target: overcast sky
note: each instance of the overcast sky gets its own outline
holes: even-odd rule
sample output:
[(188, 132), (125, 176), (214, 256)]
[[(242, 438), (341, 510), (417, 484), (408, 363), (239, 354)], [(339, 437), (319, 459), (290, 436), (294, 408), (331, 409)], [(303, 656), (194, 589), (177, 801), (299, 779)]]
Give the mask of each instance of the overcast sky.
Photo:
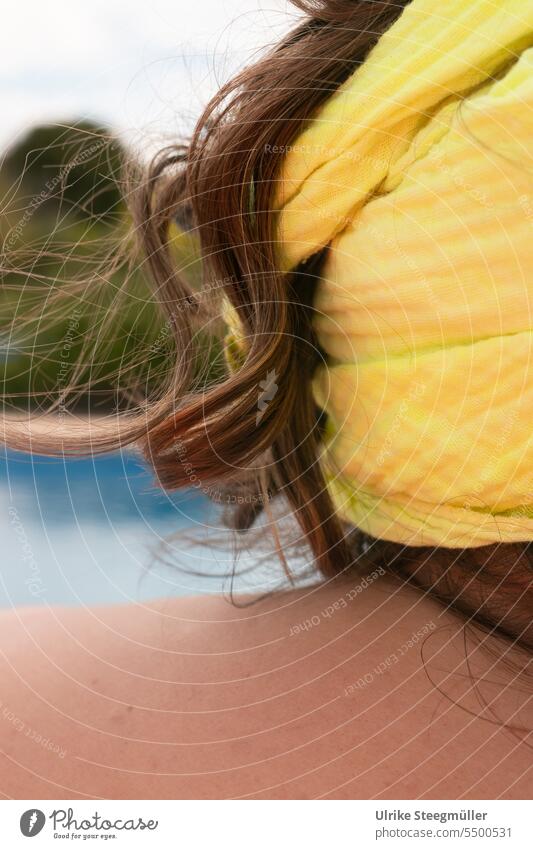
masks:
[(4, 147), (32, 124), (44, 121), (63, 121), (78, 117), (91, 117), (117, 128), (138, 145), (152, 146), (188, 126), (208, 97), (234, 70), (252, 57), (254, 51), (277, 40), (295, 20), (295, 12), (285, 0), (104, 0), (49, 0), (26, 0), (2, 5), (0, 92), (2, 108), (0, 127), (0, 146)]

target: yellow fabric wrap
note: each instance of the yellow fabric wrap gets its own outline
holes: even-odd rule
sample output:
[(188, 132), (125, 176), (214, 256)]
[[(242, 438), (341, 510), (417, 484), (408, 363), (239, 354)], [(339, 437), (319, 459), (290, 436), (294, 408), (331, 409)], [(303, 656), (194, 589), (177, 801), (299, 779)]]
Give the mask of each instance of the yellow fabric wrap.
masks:
[(314, 388), (317, 401), (328, 413), (327, 442), (322, 460), (335, 505), (342, 516), (371, 535), (405, 544), (471, 548), (495, 542), (533, 541), (533, 342), (533, 0), (413, 0), (355, 73), (319, 110), (284, 155), (277, 196), (280, 264), (287, 271), (325, 246), (329, 246), (314, 306), (319, 340), (329, 362), (317, 375)]

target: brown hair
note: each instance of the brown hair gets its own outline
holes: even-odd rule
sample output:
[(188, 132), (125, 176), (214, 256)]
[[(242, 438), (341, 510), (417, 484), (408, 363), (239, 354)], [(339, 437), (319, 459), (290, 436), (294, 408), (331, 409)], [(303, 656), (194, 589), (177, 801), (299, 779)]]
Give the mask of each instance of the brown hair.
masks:
[[(379, 563), (432, 593), (487, 628), (501, 632), (529, 647), (533, 642), (529, 612), (533, 605), (532, 554), (530, 545), (496, 546), (460, 551), (410, 548), (368, 538), (345, 526), (333, 508), (320, 463), (324, 417), (311, 396), (310, 381), (321, 355), (312, 327), (312, 297), (323, 254), (318, 254), (287, 275), (277, 265), (275, 190), (282, 157), (271, 152), (289, 146), (318, 108), (352, 72), (407, 4), (406, 0), (293, 0), (305, 17), (279, 44), (219, 91), (201, 115), (190, 143), (165, 149), (157, 156), (131, 196), (131, 209), (156, 299), (164, 313), (177, 345), (169, 384), (154, 399), (144, 402), (139, 410), (91, 424), (90, 429), (64, 420), (57, 428), (4, 420), (5, 440), (14, 447), (46, 453), (97, 453), (135, 442), (141, 445), (162, 486), (170, 490), (190, 485), (192, 474), (207, 491), (214, 488), (231, 506), (229, 521), (236, 530), (247, 530), (274, 498), (284, 499), (298, 523), (301, 542), (310, 547), (317, 568), (328, 577), (358, 565)], [(195, 294), (175, 265), (169, 242), (170, 228), (175, 219), (196, 233), (200, 242), (205, 286), (219, 286), (236, 310), (246, 337), (246, 352), (237, 370), (211, 385), (194, 389), (193, 356), (196, 329), (206, 316)], [(258, 417), (258, 387), (267, 381), (274, 374), (277, 388)], [(276, 545), (283, 558), (283, 543), (277, 538)], [(177, 303), (190, 305), (188, 310), (176, 309)]]

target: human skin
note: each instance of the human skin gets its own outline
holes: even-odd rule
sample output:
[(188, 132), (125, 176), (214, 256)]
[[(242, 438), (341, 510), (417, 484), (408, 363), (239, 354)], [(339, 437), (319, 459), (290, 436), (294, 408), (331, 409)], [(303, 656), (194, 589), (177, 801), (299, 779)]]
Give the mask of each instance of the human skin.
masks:
[(478, 716), (484, 711), (472, 687), (473, 680), (504, 721), (532, 725), (527, 692), (514, 681), (512, 672), (486, 652), (475, 651), (470, 670), (465, 663), (464, 621), (430, 599), (383, 574), (358, 593), (352, 592), (361, 579), (353, 576), (255, 601), (239, 599), (236, 606), (220, 596), (165, 600), (143, 604), (89, 608), (26, 608), (4, 612), (0, 617), (0, 790), (5, 798), (307, 798), (436, 799), (527, 798), (532, 790), (531, 751), (519, 734)]

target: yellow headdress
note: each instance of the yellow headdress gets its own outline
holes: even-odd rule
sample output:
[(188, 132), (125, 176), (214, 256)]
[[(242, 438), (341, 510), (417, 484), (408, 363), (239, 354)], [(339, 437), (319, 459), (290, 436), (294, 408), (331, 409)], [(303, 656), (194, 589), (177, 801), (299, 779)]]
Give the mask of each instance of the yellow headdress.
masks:
[(533, 540), (533, 342), (533, 0), (413, 0), (350, 79), (327, 101), (285, 155), (278, 196), (280, 257), (287, 270), (328, 244), (329, 248), (315, 304), (317, 332), (329, 362), (314, 381), (317, 400), (330, 417), (325, 458), (329, 486), (340, 514), (371, 535), (405, 544), (473, 547), (491, 543)]

